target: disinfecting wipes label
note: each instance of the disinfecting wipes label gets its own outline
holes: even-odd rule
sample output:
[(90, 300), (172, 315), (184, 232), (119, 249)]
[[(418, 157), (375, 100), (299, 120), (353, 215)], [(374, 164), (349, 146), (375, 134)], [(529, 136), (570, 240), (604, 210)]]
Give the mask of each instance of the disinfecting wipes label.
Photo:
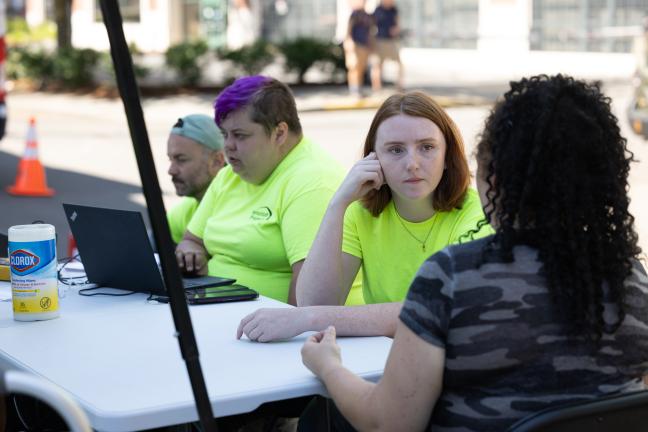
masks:
[(21, 242), (9, 241), (9, 255), (14, 313), (31, 313), (54, 312), (58, 310), (58, 291), (56, 253), (55, 239), (39, 241)]

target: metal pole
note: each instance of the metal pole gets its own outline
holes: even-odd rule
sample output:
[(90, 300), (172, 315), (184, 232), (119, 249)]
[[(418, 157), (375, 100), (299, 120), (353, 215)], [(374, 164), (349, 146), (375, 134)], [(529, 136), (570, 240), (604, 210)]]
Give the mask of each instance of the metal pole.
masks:
[(102, 14), (108, 34), (117, 83), (124, 106), (142, 183), (143, 192), (146, 199), (150, 219), (162, 266), (164, 282), (169, 296), (169, 300), (181, 353), (186, 365), (200, 421), (204, 431), (217, 431), (216, 426), (199, 360), (199, 355), (179, 269), (175, 260), (174, 247), (170, 234), (160, 187), (158, 181), (139, 96), (139, 90), (134, 76), (132, 60), (124, 36), (121, 14), (116, 0), (100, 0)]

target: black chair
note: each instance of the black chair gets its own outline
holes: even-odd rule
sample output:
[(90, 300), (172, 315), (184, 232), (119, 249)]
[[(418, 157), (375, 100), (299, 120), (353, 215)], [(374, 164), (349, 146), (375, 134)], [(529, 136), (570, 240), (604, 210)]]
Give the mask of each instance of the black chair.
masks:
[(648, 430), (648, 390), (608, 396), (589, 401), (564, 405), (540, 411), (519, 421), (509, 428), (508, 432), (643, 432)]

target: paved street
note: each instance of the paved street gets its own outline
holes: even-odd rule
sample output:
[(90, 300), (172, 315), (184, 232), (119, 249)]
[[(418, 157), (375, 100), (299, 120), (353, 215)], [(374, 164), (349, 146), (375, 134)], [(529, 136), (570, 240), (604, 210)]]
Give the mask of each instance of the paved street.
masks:
[[(66, 94), (60, 95), (37, 93), (16, 93), (8, 95), (9, 119), (7, 136), (0, 144), (0, 231), (5, 233), (11, 225), (41, 220), (54, 224), (61, 239), (66, 239), (68, 230), (60, 203), (66, 202), (145, 211), (138, 173), (121, 101)], [(331, 151), (345, 167), (349, 167), (359, 156), (365, 135), (373, 114), (374, 110), (353, 110), (349, 111), (309, 111), (301, 114), (304, 129), (309, 136)], [(211, 102), (215, 95), (152, 98), (144, 100), (144, 112), (165, 202), (169, 206), (177, 202), (171, 182), (166, 174), (167, 164), (165, 149), (168, 131), (178, 116), (193, 112), (211, 113)], [(640, 162), (634, 165), (631, 176), (632, 208), (643, 249), (648, 251), (648, 168), (648, 144), (633, 134), (628, 127), (625, 114), (631, 91), (629, 85), (615, 83), (605, 88), (606, 92), (613, 98), (615, 110), (631, 148)], [(58, 192), (53, 198), (32, 198), (10, 197), (3, 188), (13, 183), (17, 163), (24, 150), (24, 140), (29, 116), (36, 116), (41, 162), (46, 166), (49, 186)], [(488, 105), (449, 108), (450, 115), (455, 119), (465, 138), (468, 155), (472, 154), (476, 136), (489, 109)], [(59, 256), (65, 253), (66, 241), (60, 241)], [(498, 94), (490, 88), (488, 94)]]

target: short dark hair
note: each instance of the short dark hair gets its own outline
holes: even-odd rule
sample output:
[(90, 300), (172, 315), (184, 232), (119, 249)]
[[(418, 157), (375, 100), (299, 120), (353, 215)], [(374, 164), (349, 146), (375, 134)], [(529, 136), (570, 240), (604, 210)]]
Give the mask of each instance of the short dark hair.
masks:
[[(376, 137), (379, 126), (388, 118), (401, 114), (417, 117), (425, 118), (433, 122), (441, 131), (446, 142), (445, 169), (440, 182), (432, 195), (433, 208), (438, 211), (449, 211), (462, 205), (470, 182), (470, 174), (468, 165), (465, 155), (463, 140), (458, 128), (442, 107), (425, 93), (418, 91), (404, 93), (392, 95), (381, 105), (374, 117), (366, 137), (363, 154), (366, 156), (375, 151)], [(385, 184), (377, 191), (370, 192), (366, 197), (362, 199), (362, 203), (374, 216), (378, 216), (393, 198), (389, 186)]]
[(250, 118), (254, 122), (262, 125), (268, 136), (280, 122), (285, 122), (291, 132), (301, 135), (302, 129), (298, 115), (295, 100), (288, 86), (273, 78), (260, 75), (241, 77), (221, 92), (214, 103), (216, 125), (220, 127), (227, 116), (232, 112), (246, 107), (250, 108)]

